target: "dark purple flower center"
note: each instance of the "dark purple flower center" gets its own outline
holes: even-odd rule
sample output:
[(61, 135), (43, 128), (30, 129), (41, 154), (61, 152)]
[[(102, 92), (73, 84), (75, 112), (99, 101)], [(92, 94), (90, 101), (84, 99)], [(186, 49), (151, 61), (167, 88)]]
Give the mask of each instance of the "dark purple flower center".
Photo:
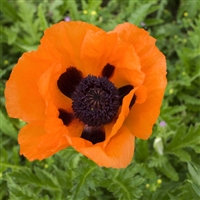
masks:
[(89, 126), (93, 126), (97, 127), (111, 122), (117, 114), (120, 105), (120, 101), (117, 88), (106, 77), (98, 77), (89, 75), (85, 78), (82, 79), (79, 84), (76, 88), (72, 96), (72, 106), (75, 116)]

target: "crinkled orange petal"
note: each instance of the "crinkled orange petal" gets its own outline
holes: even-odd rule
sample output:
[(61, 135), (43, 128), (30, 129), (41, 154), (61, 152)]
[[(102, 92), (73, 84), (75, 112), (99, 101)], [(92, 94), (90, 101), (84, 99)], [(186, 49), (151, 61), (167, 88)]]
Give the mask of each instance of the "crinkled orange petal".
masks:
[(44, 57), (46, 57), (54, 62), (58, 62), (60, 63), (67, 68), (68, 67), (70, 67), (68, 65), (76, 67), (81, 70), (82, 68), (82, 64), (80, 60), (80, 54), (82, 46), (83, 41), (88, 31), (92, 31), (96, 32), (99, 31), (103, 31), (97, 27), (87, 23), (83, 22), (75, 22), (71, 21), (69, 22), (60, 22), (47, 29), (45, 32), (45, 36), (41, 39), (41, 45), (39, 49), (40, 54)]
[(25, 156), (26, 157), (31, 161), (37, 159), (41, 160), (48, 157), (65, 148), (69, 146), (66, 136), (65, 130), (61, 129), (58, 131), (50, 134), (46, 132), (43, 125), (42, 124), (30, 123), (25, 126), (21, 129), (18, 137), (18, 141), (20, 145), (20, 154)]
[(117, 33), (107, 33), (103, 31), (93, 32), (95, 31), (88, 31), (83, 42), (81, 53), (81, 58), (83, 71), (85, 75), (91, 74), (96, 76), (100, 76), (104, 66), (109, 63), (115, 67), (114, 75), (109, 79), (114, 83), (116, 87), (121, 87), (128, 84), (131, 84), (136, 86), (142, 84), (144, 77), (144, 73), (140, 70), (141, 68), (139, 59), (133, 47), (132, 46), (121, 42), (117, 37)]
[(73, 119), (68, 126), (65, 126), (63, 124), (62, 120), (58, 118), (59, 114), (59, 109), (62, 109), (69, 113), (73, 114), (73, 111), (71, 107), (72, 103), (72, 100), (60, 92), (60, 91), (57, 86), (57, 81), (59, 77), (62, 72), (62, 68), (57, 62), (56, 64), (49, 68), (41, 77), (38, 82), (38, 86), (40, 89), (41, 96), (45, 99), (46, 107), (45, 113), (46, 117), (45, 126), (45, 130), (48, 130), (48, 132), (53, 132), (60, 128), (60, 126), (64, 126), (67, 131), (68, 136), (75, 137), (80, 137), (84, 126), (84, 124), (77, 119)]
[[(71, 145), (79, 152), (83, 154), (95, 162), (100, 166), (118, 168), (125, 168), (131, 162), (134, 152), (134, 137), (130, 132), (125, 126), (122, 126), (118, 131), (118, 133), (114, 136), (113, 136), (106, 148), (103, 148), (102, 144), (100, 143), (96, 145), (92, 145), (88, 147), (85, 147), (87, 142), (78, 138), (79, 142), (77, 141), (72, 141), (76, 144), (72, 145), (74, 144)], [(79, 143), (78, 148), (77, 146), (77, 142)]]
[[(135, 94), (136, 96), (136, 102), (138, 103), (142, 103), (146, 101), (147, 96), (146, 92), (146, 88), (143, 86), (139, 86), (130, 91), (129, 94), (124, 97), (122, 104), (121, 110), (117, 119), (115, 123), (112, 123), (112, 128), (109, 126), (111, 126), (110, 124), (106, 125), (105, 124), (106, 135), (106, 139), (103, 144), (103, 148), (104, 147), (108, 144), (110, 139), (114, 136), (122, 125), (123, 125), (124, 121), (127, 117), (130, 111), (130, 110), (129, 106), (132, 99)], [(110, 131), (109, 132), (109, 133), (106, 132)]]
[(41, 96), (38, 89), (37, 82), (42, 73), (48, 68), (49, 63), (42, 60), (38, 59), (36, 52), (30, 52), (24, 54), (19, 60), (16, 66), (14, 67), (10, 77), (6, 84), (5, 94), (6, 102), (6, 107), (7, 111), (10, 116), (15, 118), (19, 118), (27, 122), (38, 120), (39, 121), (44, 119), (44, 115), (45, 105), (44, 101)]
[(147, 98), (145, 102), (141, 104), (135, 104), (132, 108), (128, 116), (125, 121), (125, 123), (134, 136), (144, 139), (148, 138), (152, 132), (152, 128), (157, 119), (160, 112), (160, 108), (165, 88), (167, 83), (166, 78), (166, 61), (164, 56), (158, 49), (155, 45), (155, 39), (150, 36), (148, 32), (135, 26), (128, 23), (124, 23), (126, 24), (118, 25), (113, 32), (117, 32), (119, 37), (122, 41), (133, 45), (136, 51), (140, 58), (141, 70), (145, 73), (145, 77), (143, 85), (147, 88)]
[(129, 113), (129, 114), (125, 121), (125, 124), (129, 129), (134, 136), (144, 139), (148, 139), (148, 138), (152, 132), (152, 128), (155, 123), (160, 112), (160, 106), (162, 101), (162, 97), (161, 95), (163, 92), (163, 90), (156, 90), (148, 94), (147, 100), (142, 104), (136, 104), (134, 105)]
[(51, 133), (56, 132), (62, 128), (66, 130), (66, 135), (70, 137), (80, 137), (82, 133), (84, 126), (84, 124), (76, 118), (73, 118), (71, 122), (67, 125), (64, 125), (63, 121), (59, 117), (59, 112), (56, 106), (50, 101), (49, 100), (48, 105), (46, 111), (46, 119), (44, 124), (45, 128), (45, 130), (49, 133)]
[(116, 28), (112, 31), (111, 32), (117, 33), (119, 38), (124, 42), (130, 44), (132, 44), (134, 47), (139, 56), (139, 57), (143, 54), (144, 54), (150, 50), (150, 49), (146, 47), (152, 47), (153, 44), (154, 46), (156, 39), (150, 36), (149, 37), (149, 33), (143, 29), (136, 26), (127, 22), (114, 27)]
[(107, 134), (106, 139), (103, 143), (103, 147), (105, 148), (108, 144), (110, 140), (117, 132), (121, 127), (122, 126), (125, 119), (127, 117), (130, 110), (129, 107), (131, 100), (133, 97), (136, 89), (134, 89), (130, 91), (128, 95), (125, 96), (123, 100), (121, 110), (119, 115), (116, 121), (111, 130), (111, 133)]
[(84, 40), (81, 51), (81, 56), (83, 71), (85, 75), (91, 74), (97, 76), (101, 76), (101, 72), (105, 65), (109, 63), (115, 67), (114, 74), (110, 79), (114, 83), (116, 87), (121, 87), (128, 84), (132, 85), (137, 86), (143, 83), (144, 79), (144, 74), (141, 69), (139, 58), (136, 53), (132, 46), (121, 42), (117, 37), (117, 33), (107, 33), (103, 31), (96, 32), (92, 31), (88, 31)]
[(91, 74), (95, 76), (100, 76), (103, 68), (108, 62), (109, 64), (109, 58), (110, 54), (114, 51), (114, 49), (117, 44), (117, 35), (116, 33), (110, 34), (108, 34), (104, 31), (103, 30), (96, 32), (92, 31), (88, 31), (83, 41), (81, 51), (81, 58), (83, 70), (83, 72), (86, 76), (89, 74)]
[(166, 61), (164, 55), (158, 50), (156, 46), (154, 46), (149, 52), (142, 56), (141, 57), (141, 62), (143, 67), (142, 68), (143, 71), (145, 72), (146, 76), (143, 84), (148, 88), (148, 92), (150, 92), (153, 90), (162, 89), (163, 91), (161, 94), (162, 97), (167, 84), (166, 73)]
[(114, 75), (113, 76), (110, 80), (114, 83), (117, 88), (118, 86), (118, 88), (129, 84), (134, 86), (135, 87), (136, 87), (142, 84), (144, 80), (145, 74), (141, 71), (141, 67), (139, 58), (135, 51), (135, 50), (132, 45), (127, 44), (123, 43), (119, 44), (118, 50), (117, 48), (115, 52), (113, 52), (111, 59), (114, 66), (116, 66)]
[(142, 86), (137, 87), (136, 92), (135, 90), (136, 99), (135, 103), (137, 104), (141, 104), (145, 102), (147, 98), (147, 88), (145, 86), (141, 85)]
[(140, 59), (141, 69), (143, 73), (144, 71), (145, 77), (145, 79), (143, 85), (145, 85), (148, 89), (148, 91), (155, 89), (161, 88), (164, 90), (166, 86), (167, 82), (166, 77), (166, 61), (165, 57), (159, 50), (155, 45), (156, 40), (153, 37), (149, 36), (149, 33), (143, 29), (137, 27), (129, 23), (126, 23), (119, 25), (115, 28), (113, 32), (116, 32), (122, 41), (127, 43), (132, 44), (136, 52)]
[(41, 95), (44, 99), (46, 103), (47, 106), (48, 102), (48, 101), (52, 101), (55, 106), (59, 109), (61, 108), (69, 112), (72, 112), (71, 103), (72, 105), (72, 100), (68, 97), (63, 94), (59, 89), (57, 85), (57, 80), (59, 79), (60, 75), (66, 71), (66, 69), (65, 68), (63, 72), (63, 67), (58, 63), (54, 63), (50, 68), (43, 73), (38, 81), (38, 85), (39, 91)]

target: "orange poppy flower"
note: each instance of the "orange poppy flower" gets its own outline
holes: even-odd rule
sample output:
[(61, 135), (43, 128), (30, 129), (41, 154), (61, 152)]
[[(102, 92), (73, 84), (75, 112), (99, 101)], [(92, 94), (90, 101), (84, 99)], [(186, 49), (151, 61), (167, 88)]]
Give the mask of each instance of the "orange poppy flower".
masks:
[(37, 159), (42, 160), (69, 146), (88, 157), (100, 166), (119, 168), (125, 167), (131, 162), (134, 151), (134, 137), (146, 139), (151, 135), (153, 126), (160, 112), (160, 108), (166, 85), (166, 62), (164, 56), (155, 45), (155, 39), (149, 36), (148, 32), (129, 23), (120, 24), (112, 31), (106, 32), (95, 26), (82, 22), (60, 22), (47, 29), (37, 50), (23, 54), (14, 68), (6, 85), (5, 95), (7, 111), (10, 116), (24, 120), (27, 124), (20, 131), (18, 139), (20, 146), (20, 152), (31, 161)]

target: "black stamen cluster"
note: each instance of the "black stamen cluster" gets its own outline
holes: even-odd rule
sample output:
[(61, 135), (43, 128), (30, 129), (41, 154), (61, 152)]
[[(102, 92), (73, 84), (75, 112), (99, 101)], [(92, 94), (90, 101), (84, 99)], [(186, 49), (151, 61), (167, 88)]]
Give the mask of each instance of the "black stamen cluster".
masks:
[(90, 75), (83, 79), (82, 79), (78, 86), (76, 88), (72, 96), (72, 106), (75, 116), (89, 126), (97, 126), (104, 125), (112, 121), (115, 116), (117, 115), (120, 104), (118, 92), (117, 88), (105, 77), (98, 77)]

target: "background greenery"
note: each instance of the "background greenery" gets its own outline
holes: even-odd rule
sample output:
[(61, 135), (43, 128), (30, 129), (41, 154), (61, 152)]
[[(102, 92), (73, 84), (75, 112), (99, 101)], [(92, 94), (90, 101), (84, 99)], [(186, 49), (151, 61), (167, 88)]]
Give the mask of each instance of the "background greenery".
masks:
[[(0, 40), (1, 48), (1, 79), (0, 86), (1, 96), (0, 100), (1, 138), (0, 199), (5, 200), (61, 200), (65, 199), (72, 200), (119, 200), (132, 200), (136, 199), (147, 200), (196, 200), (200, 198), (200, 95), (200, 0), (194, 0), (64, 0), (36, 0), (32, 1), (18, 0), (1, 0), (0, 27), (1, 36)], [(157, 45), (166, 56), (168, 68), (168, 84), (159, 119), (154, 128), (153, 134), (148, 141), (136, 139), (136, 146), (135, 155), (131, 165), (125, 169), (118, 170), (114, 169), (101, 168), (71, 148), (64, 150), (49, 158), (42, 161), (29, 162), (23, 156), (19, 156), (19, 146), (17, 142), (18, 130), (25, 124), (21, 120), (9, 118), (4, 107), (5, 101), (3, 95), (5, 84), (13, 67), (23, 52), (36, 49), (45, 29), (51, 25), (60, 21), (69, 19), (89, 22), (106, 30), (111, 30), (118, 24), (127, 21), (144, 28), (149, 31), (151, 35), (157, 39)]]

